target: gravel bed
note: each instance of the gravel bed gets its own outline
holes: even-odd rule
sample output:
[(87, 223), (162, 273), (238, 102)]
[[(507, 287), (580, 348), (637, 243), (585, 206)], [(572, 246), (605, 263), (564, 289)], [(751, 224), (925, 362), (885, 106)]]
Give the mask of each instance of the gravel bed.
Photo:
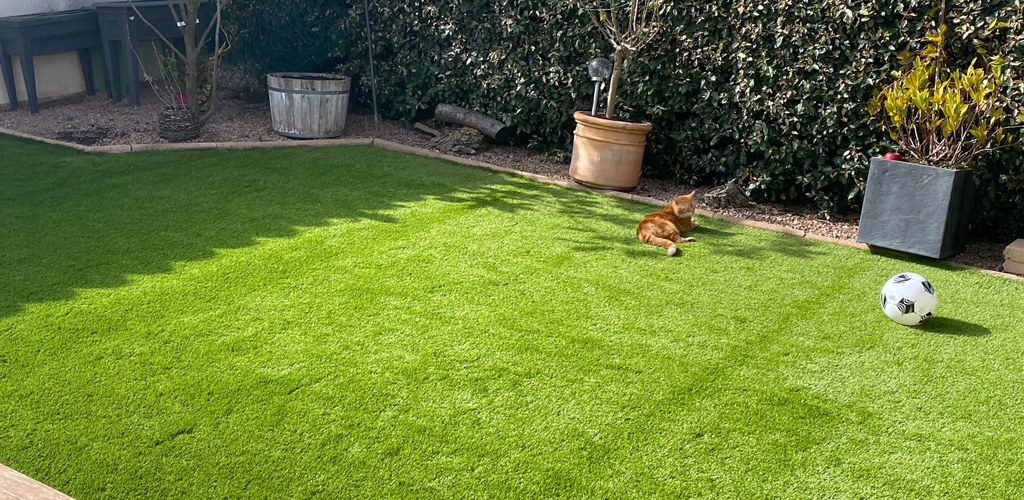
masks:
[[(132, 108), (126, 98), (119, 103), (113, 103), (101, 92), (93, 96), (79, 95), (40, 104), (40, 114), (31, 115), (26, 106), (14, 111), (0, 110), (0, 127), (44, 137), (93, 146), (156, 143), (165, 142), (157, 136), (157, 115), (162, 106), (152, 90), (142, 87), (142, 106)], [(290, 141), (272, 132), (268, 103), (250, 103), (231, 98), (232, 92), (228, 89), (218, 105), (218, 111), (204, 127), (201, 134), (194, 142), (223, 142), (234, 141), (251, 142)], [(857, 231), (857, 216), (820, 219), (813, 207), (758, 203), (751, 207), (727, 209), (711, 209), (699, 201), (698, 207), (727, 215), (784, 226), (839, 240), (855, 240)], [(454, 154), (500, 166), (559, 179), (568, 179), (568, 165), (525, 148), (494, 145), (475, 156)], [(382, 120), (379, 135), (375, 131), (373, 116), (352, 113), (348, 115), (344, 138), (376, 137), (416, 147), (432, 149), (432, 136), (414, 129), (407, 129), (396, 121)], [(946, 260), (952, 263), (1002, 272), (1003, 250), (1011, 241), (992, 241), (975, 239), (970, 241), (966, 251)], [(676, 194), (696, 189), (698, 198), (712, 186), (679, 186), (667, 181), (643, 179), (633, 193), (665, 201)], [(442, 130), (444, 124), (431, 124)]]

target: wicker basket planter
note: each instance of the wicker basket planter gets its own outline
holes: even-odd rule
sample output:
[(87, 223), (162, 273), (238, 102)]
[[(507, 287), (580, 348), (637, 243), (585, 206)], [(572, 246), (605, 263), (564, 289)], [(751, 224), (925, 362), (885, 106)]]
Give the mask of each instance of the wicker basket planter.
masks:
[(182, 142), (192, 140), (198, 137), (200, 133), (200, 118), (198, 113), (194, 107), (190, 106), (168, 106), (161, 111), (159, 117), (159, 137), (171, 142)]

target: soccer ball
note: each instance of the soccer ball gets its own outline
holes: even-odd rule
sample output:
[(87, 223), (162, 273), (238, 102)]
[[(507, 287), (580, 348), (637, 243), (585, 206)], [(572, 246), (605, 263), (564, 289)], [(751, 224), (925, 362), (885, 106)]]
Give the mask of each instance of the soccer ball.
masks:
[(888, 280), (882, 288), (880, 301), (882, 309), (889, 318), (902, 325), (911, 326), (919, 325), (931, 317), (935, 309), (937, 300), (934, 288), (929, 281), (920, 275), (908, 272), (899, 274)]

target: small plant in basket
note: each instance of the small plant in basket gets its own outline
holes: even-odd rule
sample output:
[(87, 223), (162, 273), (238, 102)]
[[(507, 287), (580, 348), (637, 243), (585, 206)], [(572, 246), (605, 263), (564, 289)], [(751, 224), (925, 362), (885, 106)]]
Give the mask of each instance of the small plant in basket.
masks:
[(185, 89), (183, 72), (181, 66), (175, 58), (166, 51), (161, 53), (154, 47), (160, 75), (159, 81), (147, 72), (143, 72), (142, 79), (150, 84), (162, 105), (158, 118), (158, 136), (170, 142), (183, 142), (197, 138), (201, 130), (201, 121), (199, 112), (194, 105), (190, 105)]
[[(230, 47), (222, 27), (222, 12), (228, 0), (213, 0), (213, 21), (202, 31), (197, 30), (201, 11), (207, 8), (206, 0), (166, 0), (182, 36), (184, 51), (178, 49), (156, 28), (141, 13), (133, 0), (128, 0), (141, 21), (156, 33), (170, 52), (169, 61), (159, 56), (162, 72), (169, 87), (166, 92), (157, 92), (166, 107), (160, 113), (161, 137), (171, 141), (189, 140), (198, 136), (199, 128), (215, 113), (217, 98), (217, 78), (221, 59)], [(212, 41), (212, 51), (206, 55), (201, 54)], [(204, 109), (202, 114), (195, 108), (197, 104)], [(152, 83), (152, 78), (147, 76), (147, 80)]]

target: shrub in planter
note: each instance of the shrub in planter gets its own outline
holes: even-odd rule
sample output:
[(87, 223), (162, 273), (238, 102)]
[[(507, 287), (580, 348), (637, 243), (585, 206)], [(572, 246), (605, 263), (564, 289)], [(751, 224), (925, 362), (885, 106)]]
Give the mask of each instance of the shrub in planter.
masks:
[[(178, 28), (182, 35), (184, 51), (180, 50), (146, 19), (135, 5), (135, 0), (128, 1), (142, 22), (151, 30), (157, 34), (170, 54), (171, 65), (161, 64), (161, 71), (164, 75), (165, 84), (179, 88), (165, 90), (167, 95), (160, 98), (168, 108), (182, 108), (178, 97), (174, 94), (174, 90), (184, 94), (182, 101), (191, 105), (202, 103), (203, 111), (199, 118), (200, 126), (210, 119), (216, 108), (217, 98), (217, 86), (220, 62), (230, 45), (223, 31), (222, 13), (229, 0), (215, 0), (211, 2), (214, 9), (213, 20), (202, 32), (198, 31), (200, 11), (209, 7), (205, 0), (167, 0), (167, 4), (177, 22)], [(203, 56), (202, 51), (212, 42), (212, 52)], [(173, 76), (169, 82), (166, 72), (170, 71)], [(152, 78), (146, 75), (145, 80), (152, 82)]]
[(633, 0), (626, 2), (615, 0), (595, 0), (581, 3), (589, 14), (593, 24), (614, 47), (614, 64), (610, 77), (606, 110), (603, 117), (579, 111), (574, 114), (577, 125), (574, 134), (573, 150), (570, 166), (570, 176), (577, 182), (594, 187), (627, 190), (635, 188), (639, 180), (647, 134), (653, 128), (649, 122), (633, 123), (617, 118), (615, 114), (618, 89), (623, 67), (629, 58), (653, 39), (661, 27), (660, 13), (663, 3), (659, 0)]
[[(927, 34), (925, 48), (916, 53), (905, 52), (899, 57), (905, 67), (895, 75), (896, 81), (878, 92), (869, 105), (869, 112), (878, 119), (912, 162), (904, 162), (877, 158), (871, 159), (857, 240), (867, 244), (937, 258), (943, 258), (964, 250), (975, 184), (969, 168), (976, 154), (1006, 147), (1014, 142), (1009, 123), (1017, 121), (1007, 116), (1003, 89), (1012, 83), (1005, 70), (1007, 62), (996, 55), (980, 63), (976, 60), (964, 70), (947, 68), (946, 42), (951, 32), (943, 23), (936, 32)], [(988, 30), (998, 29), (1003, 26), (993, 21)]]
[[(223, 36), (221, 20), (223, 9), (229, 0), (169, 0), (165, 2), (182, 36), (182, 50), (168, 40), (168, 33), (157, 28), (142, 14), (135, 0), (128, 0), (128, 4), (142, 23), (164, 43), (164, 55), (155, 49), (162, 79), (159, 85), (151, 75), (144, 73), (143, 78), (152, 85), (163, 106), (158, 115), (158, 137), (171, 142), (181, 142), (195, 139), (199, 136), (201, 127), (210, 117), (215, 109), (217, 90), (217, 77), (220, 60), (230, 46)], [(202, 11), (211, 5), (214, 9), (213, 21), (203, 28), (199, 22)], [(212, 52), (207, 55), (200, 54), (208, 46), (212, 41)], [(202, 115), (197, 107), (197, 103), (202, 109)]]

